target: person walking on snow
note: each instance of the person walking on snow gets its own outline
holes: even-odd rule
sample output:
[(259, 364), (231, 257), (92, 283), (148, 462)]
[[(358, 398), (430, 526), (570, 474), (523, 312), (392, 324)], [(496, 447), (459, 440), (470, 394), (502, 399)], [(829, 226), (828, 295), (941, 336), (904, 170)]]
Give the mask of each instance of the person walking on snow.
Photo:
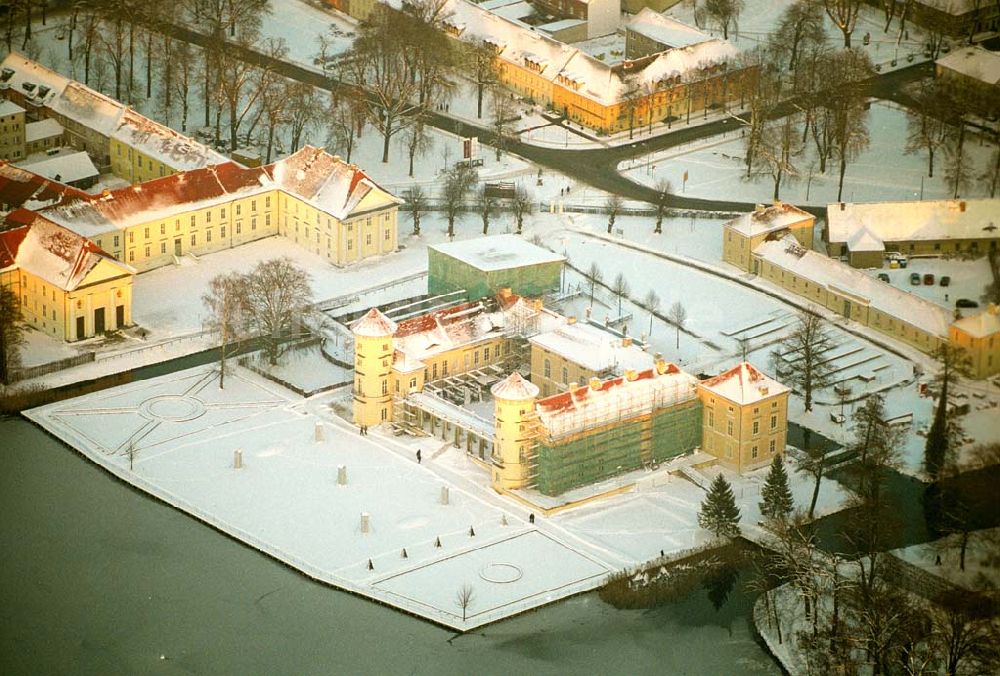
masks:
[(416, 458), (418, 462), (418, 464), (421, 464), (422, 454), (421, 456), (421, 451), (419, 448), (416, 452)]

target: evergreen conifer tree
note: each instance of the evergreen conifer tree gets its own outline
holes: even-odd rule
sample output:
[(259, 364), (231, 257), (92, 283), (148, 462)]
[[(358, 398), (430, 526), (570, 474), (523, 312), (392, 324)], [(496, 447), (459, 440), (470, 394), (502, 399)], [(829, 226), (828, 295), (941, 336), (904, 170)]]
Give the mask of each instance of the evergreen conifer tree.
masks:
[(699, 525), (717, 536), (733, 537), (739, 534), (738, 524), (740, 516), (740, 512), (736, 504), (730, 485), (720, 473), (712, 483), (704, 501), (702, 502), (698, 517)]
[(760, 508), (762, 513), (766, 518), (776, 520), (783, 520), (791, 514), (794, 504), (788, 482), (788, 478), (781, 455), (775, 455), (761, 493), (762, 497)]

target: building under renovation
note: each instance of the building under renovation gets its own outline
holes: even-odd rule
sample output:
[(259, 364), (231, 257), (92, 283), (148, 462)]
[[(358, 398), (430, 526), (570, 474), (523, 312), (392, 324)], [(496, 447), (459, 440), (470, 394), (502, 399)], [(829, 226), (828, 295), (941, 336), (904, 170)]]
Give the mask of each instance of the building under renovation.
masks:
[(538, 297), (559, 289), (565, 257), (530, 243), (517, 235), (503, 234), (428, 246), (428, 290), (430, 294), (446, 294), (461, 290), (465, 292), (469, 301), (491, 296), (499, 289), (506, 288), (521, 296)]
[[(570, 382), (564, 390), (541, 398), (538, 382), (549, 382), (544, 373), (536, 373), (530, 340), (547, 334), (574, 335), (572, 320), (544, 307), (540, 300), (530, 300), (504, 289), (497, 297), (475, 300), (397, 321), (374, 308), (351, 326), (355, 339), (356, 367), (353, 414), (356, 425), (391, 424), (398, 432), (435, 437), (462, 448), (489, 473), (496, 491), (533, 489), (550, 496), (644, 467), (651, 468), (699, 447), (716, 456), (721, 464), (739, 471), (761, 466), (784, 451), (788, 389), (744, 363), (703, 383), (657, 355), (649, 358), (653, 367), (639, 370), (612, 361), (616, 374), (590, 377), (585, 383)], [(588, 365), (581, 363), (573, 373), (585, 373)]]

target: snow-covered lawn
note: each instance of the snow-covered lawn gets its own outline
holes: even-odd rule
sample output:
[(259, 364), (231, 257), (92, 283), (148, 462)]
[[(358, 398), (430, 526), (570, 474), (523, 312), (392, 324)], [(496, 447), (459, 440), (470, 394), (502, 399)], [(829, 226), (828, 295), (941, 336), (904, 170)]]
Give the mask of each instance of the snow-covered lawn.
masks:
[[(773, 180), (768, 176), (756, 175), (749, 180), (745, 178), (745, 148), (739, 127), (725, 134), (688, 145), (650, 154), (622, 162), (619, 166), (621, 172), (633, 180), (651, 186), (664, 179), (671, 182), (676, 192), (687, 196), (750, 202), (769, 202), (773, 195)], [(894, 104), (879, 101), (872, 104), (868, 114), (870, 145), (858, 158), (847, 166), (843, 192), (843, 201), (856, 202), (920, 199), (923, 185), (923, 199), (949, 198), (954, 194), (946, 183), (943, 153), (936, 153), (934, 178), (927, 178), (928, 165), (926, 153), (904, 154), (907, 135), (906, 113)], [(826, 174), (820, 174), (814, 145), (811, 140), (806, 145), (803, 154), (792, 162), (799, 172), (799, 181), (782, 183), (780, 194), (782, 199), (795, 204), (823, 206), (837, 201), (838, 171), (836, 160), (828, 163)], [(995, 146), (985, 141), (965, 144), (975, 176), (979, 176)], [(985, 196), (980, 188), (962, 192), (967, 197)], [(887, 158), (891, 158), (891, 171), (887, 171)]]
[[(874, 64), (881, 64), (884, 70), (892, 69), (891, 60), (898, 59), (897, 68), (909, 64), (907, 57), (912, 54), (915, 62), (926, 60), (923, 56), (924, 39), (920, 28), (910, 23), (907, 27), (907, 34), (900, 39), (898, 27), (898, 18), (894, 18), (887, 34), (883, 32), (884, 22), (880, 10), (863, 4), (852, 37), (852, 47), (866, 50)], [(782, 14), (790, 5), (794, 4), (794, 0), (749, 0), (739, 16), (738, 29), (730, 31), (729, 40), (740, 49), (747, 50), (767, 42), (770, 34), (776, 30)], [(664, 14), (694, 26), (694, 3), (679, 2)], [(843, 37), (841, 31), (823, 14), (824, 26), (828, 44), (837, 49), (843, 46)], [(704, 31), (721, 38), (723, 32), (712, 24), (701, 27)], [(863, 45), (865, 33), (870, 33), (869, 45)]]
[[(609, 570), (600, 562), (527, 525), (522, 509), (514, 509), (453, 489), (446, 505), (439, 500), (442, 481), (426, 467), (382, 448), (383, 438), (359, 436), (354, 428), (326, 413), (322, 420), (296, 402), (300, 399), (244, 370), (235, 368), (220, 391), (213, 368), (203, 367), (46, 406), (27, 415), (113, 473), (189, 513), (322, 581), (367, 595), (456, 628), (469, 628), (597, 585)], [(476, 593), (467, 623), (453, 601), (460, 585), (469, 582)], [(234, 469), (234, 450), (242, 449), (243, 469)], [(361, 532), (361, 513), (369, 514), (370, 533)], [(347, 467), (347, 485), (338, 485), (338, 468)], [(135, 448), (134, 469), (130, 471), (127, 448)], [(316, 424), (322, 424), (324, 441), (315, 441)]]
[[(492, 492), (487, 470), (447, 442), (427, 438), (395, 437), (375, 429), (366, 437), (332, 413), (329, 404), (344, 395), (324, 395), (304, 400), (238, 366), (230, 370), (221, 391), (215, 369), (209, 365), (32, 409), (27, 416), (117, 476), (321, 581), (357, 592), (455, 628), (467, 629), (598, 586), (610, 571), (640, 565), (664, 551), (677, 552), (706, 541), (696, 523), (703, 490), (681, 478), (645, 483), (642, 490), (607, 498), (529, 524), (525, 505)], [(756, 520), (762, 471), (741, 477), (730, 474), (746, 522)], [(463, 584), (473, 587), (474, 596), (464, 623), (454, 597)], [(843, 497), (833, 483), (821, 492), (824, 509), (835, 509)], [(808, 494), (810, 479), (791, 472), (796, 500)], [(338, 466), (346, 466), (347, 485), (338, 484)], [(242, 469), (234, 468), (236, 449), (242, 450)], [(423, 464), (414, 462), (416, 448), (423, 448)], [(362, 514), (368, 514), (369, 533), (362, 532)], [(442, 487), (450, 488), (446, 505), (441, 498)]]

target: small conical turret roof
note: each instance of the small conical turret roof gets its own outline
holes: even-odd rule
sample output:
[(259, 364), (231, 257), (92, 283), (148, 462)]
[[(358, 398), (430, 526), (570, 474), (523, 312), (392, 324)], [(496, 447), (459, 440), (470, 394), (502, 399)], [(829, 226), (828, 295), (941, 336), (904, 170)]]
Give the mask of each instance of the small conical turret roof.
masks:
[(376, 308), (371, 308), (364, 316), (352, 324), (351, 329), (354, 334), (358, 336), (371, 337), (384, 337), (391, 336), (397, 331), (397, 324), (386, 316)]
[(523, 378), (519, 373), (515, 371), (505, 379), (493, 385), (491, 389), (491, 392), (495, 398), (515, 401), (524, 400), (528, 400), (536, 398), (539, 393), (539, 388), (535, 385)]

